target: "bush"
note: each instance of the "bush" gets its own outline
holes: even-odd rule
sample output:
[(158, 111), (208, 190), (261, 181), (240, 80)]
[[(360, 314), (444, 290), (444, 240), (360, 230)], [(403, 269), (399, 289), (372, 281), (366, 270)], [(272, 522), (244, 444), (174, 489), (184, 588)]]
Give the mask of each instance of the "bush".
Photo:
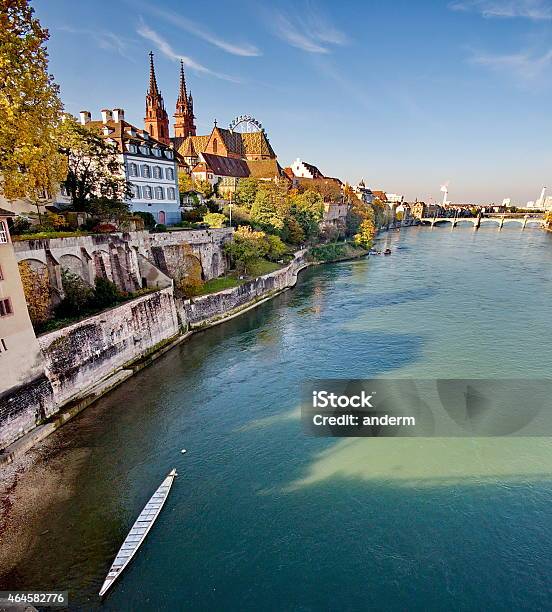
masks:
[(145, 228), (149, 230), (153, 229), (155, 227), (156, 223), (154, 216), (150, 212), (136, 211), (138, 212), (134, 212), (135, 216), (141, 217), (143, 219)]
[(203, 219), (204, 223), (206, 223), (209, 227), (214, 228), (220, 228), (224, 227), (226, 220), (226, 216), (223, 214), (211, 212), (205, 215)]
[(31, 223), (29, 219), (22, 216), (17, 216), (13, 222), (13, 224), (10, 229), (10, 233), (13, 235), (23, 234), (28, 232), (31, 227)]
[(207, 206), (199, 206), (189, 211), (182, 212), (182, 220), (192, 222), (198, 222), (202, 221), (203, 217), (209, 212)]
[(56, 309), (56, 317), (63, 318), (75, 316), (79, 316), (85, 314), (93, 298), (93, 290), (82, 278), (65, 268), (61, 271), (62, 280), (62, 284), (65, 295), (65, 297)]
[(167, 226), (164, 224), (156, 224), (154, 229), (153, 231), (158, 233), (167, 232)]
[(268, 248), (266, 255), (267, 259), (274, 261), (280, 260), (287, 252), (287, 248), (283, 241), (277, 236), (273, 235), (267, 235), (266, 237)]
[(111, 307), (117, 303), (120, 299), (121, 295), (116, 285), (107, 279), (98, 276), (95, 280), (94, 294), (91, 301), (92, 305), (100, 309)]
[(114, 225), (110, 223), (98, 223), (97, 225), (92, 228), (92, 231), (96, 233), (113, 233), (118, 231), (118, 228)]

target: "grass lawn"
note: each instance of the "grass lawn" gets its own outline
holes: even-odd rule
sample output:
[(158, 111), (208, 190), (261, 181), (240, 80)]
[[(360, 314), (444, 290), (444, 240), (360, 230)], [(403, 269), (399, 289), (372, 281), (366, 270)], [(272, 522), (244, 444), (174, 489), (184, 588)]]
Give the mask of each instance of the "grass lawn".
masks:
[(11, 237), (13, 241), (35, 240), (42, 239), (48, 239), (69, 237), (73, 237), (90, 235), (90, 232), (76, 231), (47, 231), (49, 232), (27, 233), (29, 234), (12, 235)]
[(249, 277), (255, 277), (264, 275), (275, 271), (280, 269), (281, 265), (267, 260), (262, 259), (255, 262), (250, 265), (247, 271)]
[(217, 292), (238, 286), (244, 283), (246, 281), (230, 276), (215, 278), (205, 282), (201, 288), (199, 288), (195, 296), (199, 296)]

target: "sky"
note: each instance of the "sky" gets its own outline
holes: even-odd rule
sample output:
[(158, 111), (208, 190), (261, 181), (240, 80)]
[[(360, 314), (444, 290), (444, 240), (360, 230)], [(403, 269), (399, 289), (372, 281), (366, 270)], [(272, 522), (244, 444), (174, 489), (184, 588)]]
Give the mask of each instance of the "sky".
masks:
[(74, 114), (87, 109), (98, 119), (101, 108), (125, 108), (125, 119), (138, 126), (143, 126), (145, 92), (148, 85), (148, 52), (154, 51), (158, 83), (172, 122), (177, 93), (180, 58), (185, 64), (188, 88), (192, 91), (198, 134), (209, 134), (215, 120), (225, 128), (237, 115), (250, 114), (262, 123), (283, 167), (298, 157), (318, 166), (323, 173), (356, 184), (362, 177), (369, 187), (428, 201), (441, 199), (440, 186), (447, 183), (451, 202), (496, 203), (507, 197), (520, 204), (537, 198), (543, 186), (552, 184), (552, 0), (293, 0), (211, 0), (207, 3), (176, 0), (96, 0), (88, 2), (69, 0), (30, 0), (40, 20), (49, 30), (50, 69), (61, 89), (65, 109)]

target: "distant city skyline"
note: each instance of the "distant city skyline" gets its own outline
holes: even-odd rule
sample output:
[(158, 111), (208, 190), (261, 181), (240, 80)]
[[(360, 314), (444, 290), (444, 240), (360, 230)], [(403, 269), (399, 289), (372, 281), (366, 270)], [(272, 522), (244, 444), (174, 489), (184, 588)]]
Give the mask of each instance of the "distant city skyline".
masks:
[(299, 157), (318, 166), (323, 173), (355, 184), (363, 177), (369, 187), (406, 195), (406, 199), (442, 200), (441, 186), (446, 184), (451, 202), (501, 203), (505, 197), (520, 205), (538, 198), (543, 186), (552, 183), (552, 112), (548, 102), (552, 73), (552, 0), (495, 0), (362, 2), (260, 2), (231, 0), (211, 3), (208, 14), (201, 6), (173, 1), (118, 0), (87, 3), (32, 1), (38, 16), (50, 32), (50, 69), (60, 86), (65, 109), (76, 115), (86, 109), (97, 119), (101, 108), (123, 107), (128, 121), (143, 127), (150, 49), (155, 53), (157, 77), (172, 124), (178, 88), (179, 61), (184, 60), (188, 89), (193, 94), (198, 134), (209, 134), (214, 120), (226, 127), (236, 115), (251, 114), (262, 122), (283, 167)]

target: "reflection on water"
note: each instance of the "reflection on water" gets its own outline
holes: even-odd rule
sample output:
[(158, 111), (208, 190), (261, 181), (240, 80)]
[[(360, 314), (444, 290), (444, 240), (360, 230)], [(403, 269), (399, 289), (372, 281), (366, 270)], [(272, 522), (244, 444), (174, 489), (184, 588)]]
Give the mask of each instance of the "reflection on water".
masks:
[(100, 606), (97, 593), (114, 555), (140, 509), (169, 469), (176, 466), (180, 475), (160, 517), (139, 554), (101, 608), (107, 610), (264, 610), (367, 609), (404, 610), (549, 608), (552, 565), (552, 445), (547, 438), (468, 439), (379, 439), (341, 440), (305, 437), (298, 414), (302, 382), (318, 378), (547, 378), (550, 374), (552, 335), (546, 332), (552, 319), (552, 236), (535, 230), (415, 228), (383, 237), (393, 254), (303, 271), (297, 287), (248, 313), (193, 337), (87, 410), (55, 434), (58, 464), (79, 457), (77, 473), (56, 471), (56, 486), (68, 487), (72, 496), (46, 510), (30, 551), (0, 583), (11, 588), (68, 588), (74, 609), (91, 610)]

